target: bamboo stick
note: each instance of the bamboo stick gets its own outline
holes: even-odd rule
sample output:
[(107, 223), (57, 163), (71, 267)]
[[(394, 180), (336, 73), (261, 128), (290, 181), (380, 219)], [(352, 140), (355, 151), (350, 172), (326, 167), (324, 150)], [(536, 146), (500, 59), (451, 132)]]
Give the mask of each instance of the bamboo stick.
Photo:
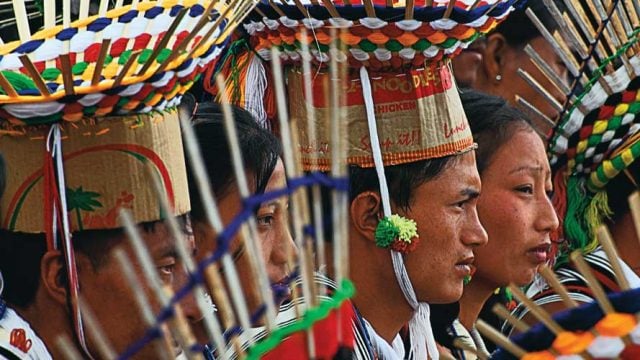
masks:
[[(210, 183), (199, 146), (193, 129), (186, 115), (180, 117), (182, 131), (186, 150), (186, 154), (190, 159), (190, 164), (194, 173), (199, 193), (202, 200), (204, 210), (208, 224), (211, 226), (216, 234), (222, 234), (224, 229), (215, 199), (209, 185)], [(221, 262), (224, 274), (231, 296), (232, 301), (238, 317), (239, 322), (243, 329), (247, 329), (251, 327), (249, 316), (249, 312), (243, 291), (240, 287), (240, 280), (233, 260), (228, 252), (222, 256)]]
[[(130, 288), (133, 292), (135, 302), (138, 308), (143, 320), (148, 328), (151, 328), (155, 326), (155, 317), (148, 300), (142, 288), (131, 263), (123, 248), (116, 248), (113, 253), (114, 258), (118, 262), (119, 267), (128, 283)], [(154, 340), (154, 349), (159, 359), (166, 360), (171, 360), (169, 354), (171, 354), (172, 350), (169, 342)], [(166, 333), (163, 332), (163, 337), (166, 338)]]
[[(280, 55), (278, 49), (272, 48), (272, 67), (276, 96), (278, 116), (283, 147), (283, 158), (286, 172), (290, 178), (295, 176), (296, 165), (294, 155), (294, 149), (292, 143), (292, 134), (288, 120), (288, 113), (285, 101), (284, 83), (280, 61)], [(296, 244), (302, 253), (300, 257), (300, 265), (302, 272), (302, 291), (304, 298), (312, 304), (312, 293), (310, 283), (309, 285), (308, 262), (307, 255), (304, 250), (305, 249), (303, 229), (303, 221), (301, 211), (303, 205), (300, 199), (301, 192), (297, 192), (299, 195), (294, 194), (292, 201), (294, 201), (293, 223), (294, 233)], [(315, 358), (315, 346), (312, 329), (306, 330), (307, 342), (307, 348), (310, 358)], [(308, 56), (308, 50), (306, 55)]]
[(511, 341), (498, 331), (482, 320), (478, 320), (476, 323), (476, 327), (480, 333), (488, 338), (492, 341), (506, 350), (513, 355), (518, 358), (522, 358), (526, 355), (526, 351)]
[(527, 332), (530, 328), (528, 325), (513, 315), (511, 313), (508, 309), (506, 309), (504, 305), (498, 303), (493, 306), (492, 311), (498, 316), (503, 319), (517, 330), (522, 333)]
[(610, 314), (616, 312), (606, 295), (602, 287), (594, 275), (589, 266), (584, 259), (581, 254), (579, 250), (577, 250), (570, 254), (570, 258), (574, 263), (578, 270), (586, 280), (587, 284), (592, 291), (595, 298), (602, 309), (606, 314)]
[[(142, 268), (142, 275), (153, 291), (162, 308), (165, 309), (171, 306), (170, 298), (167, 294), (167, 290), (163, 285), (154, 265), (151, 257), (137, 229), (133, 219), (129, 211), (122, 209), (120, 212), (120, 219), (124, 227), (127, 237)], [(180, 312), (175, 312), (173, 319), (169, 321), (170, 328), (176, 339), (189, 359), (199, 359), (203, 356), (200, 354), (195, 354), (190, 351), (191, 346), (194, 342), (193, 334), (182, 326), (180, 322), (187, 321), (180, 317), (179, 319)]]
[(79, 296), (78, 303), (81, 312), (84, 326), (89, 335), (95, 343), (96, 347), (101, 359), (105, 359), (109, 360), (117, 358), (117, 354), (110, 343), (93, 311), (91, 310), (90, 305), (86, 302), (82, 296)]
[[(243, 160), (238, 140), (236, 127), (234, 122), (230, 104), (224, 91), (220, 93), (224, 120), (227, 137), (231, 150), (232, 162), (237, 185), (241, 197), (245, 199), (249, 198), (250, 194)], [(257, 281), (262, 299), (266, 306), (266, 312), (265, 316), (267, 330), (274, 329), (275, 323), (276, 309), (272, 299), (269, 279), (264, 271), (258, 271), (258, 276)], [(256, 225), (255, 219), (252, 215), (247, 221), (249, 232), (249, 238), (244, 238), (250, 246), (247, 246), (247, 252), (257, 270), (266, 268), (264, 260), (260, 255), (262, 253)], [(223, 89), (225, 81), (223, 77), (220, 73), (216, 78), (216, 82), (219, 89)]]
[(625, 291), (630, 289), (629, 283), (624, 273), (620, 264), (620, 259), (610, 232), (606, 225), (601, 225), (597, 230), (597, 234), (598, 240), (600, 244), (605, 252), (614, 272), (617, 281), (620, 286), (621, 290)]
[[(153, 186), (160, 203), (162, 212), (168, 215), (165, 220), (174, 239), (178, 255), (185, 267), (185, 270), (190, 274), (195, 274), (198, 270), (196, 265), (192, 257), (192, 252), (187, 248), (186, 239), (183, 233), (180, 229), (175, 217), (171, 216), (174, 210), (170, 208), (169, 202), (165, 193), (158, 174), (148, 165), (146, 168), (148, 176), (152, 177)], [(217, 349), (225, 349), (225, 342), (222, 329), (217, 318), (213, 316), (213, 309), (209, 307), (205, 300), (205, 290), (202, 284), (196, 284), (194, 287), (194, 296), (198, 307), (203, 316), (203, 321), (209, 340), (215, 345)], [(221, 351), (221, 358), (226, 358), (226, 353), (222, 354), (225, 351)]]
[(575, 300), (571, 298), (568, 291), (559, 280), (553, 271), (550, 267), (546, 264), (540, 267), (539, 272), (545, 279), (551, 287), (561, 298), (563, 302), (567, 308), (574, 308), (578, 306)]
[(546, 311), (536, 304), (524, 294), (520, 288), (512, 284), (510, 284), (509, 288), (512, 292), (515, 297), (528, 308), (530, 312), (552, 332), (557, 335), (563, 331), (563, 330), (552, 318)]

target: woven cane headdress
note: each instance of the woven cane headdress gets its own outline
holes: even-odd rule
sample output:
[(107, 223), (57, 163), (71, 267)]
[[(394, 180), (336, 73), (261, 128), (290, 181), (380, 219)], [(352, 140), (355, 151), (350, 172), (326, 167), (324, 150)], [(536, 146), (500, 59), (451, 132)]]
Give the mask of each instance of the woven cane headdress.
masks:
[[(482, 33), (489, 31), (508, 14), (515, 1), (315, 1), (262, 1), (249, 16), (244, 26), (249, 36), (248, 45), (261, 59), (272, 60), (272, 54), (279, 54), (277, 61), (292, 66), (287, 75), (289, 114), (297, 129), (303, 166), (309, 171), (328, 170), (332, 165), (330, 95), (327, 86), (330, 75), (324, 71), (331, 61), (346, 63), (350, 69), (345, 91), (346, 102), (340, 106), (347, 112), (348, 128), (347, 161), (353, 165), (376, 168), (380, 182), (386, 230), (398, 235), (395, 241), (380, 241), (392, 249), (392, 258), (397, 279), (408, 302), (417, 313), (409, 324), (412, 341), (411, 357), (426, 358), (426, 343), (430, 358), (438, 357), (428, 319), (428, 304), (418, 302), (405, 268), (402, 253), (394, 250), (410, 250), (416, 246), (417, 236), (410, 221), (392, 215), (383, 165), (395, 165), (462, 153), (473, 148), (473, 142), (448, 65), (448, 58), (458, 53)], [(254, 59), (239, 57), (238, 63), (248, 64), (246, 71), (227, 65), (232, 81), (247, 82), (247, 93), (237, 94), (227, 91), (238, 104), (249, 107), (270, 97), (268, 75), (255, 76), (265, 71), (254, 71), (259, 67)], [(269, 102), (258, 113), (269, 113)], [(304, 69), (311, 62), (312, 73)]]
[(550, 137), (548, 151), (554, 175), (554, 203), (563, 223), (563, 235), (569, 242), (570, 249), (593, 250), (597, 244), (595, 237), (595, 229), (610, 213), (607, 203), (606, 187), (608, 182), (619, 174), (640, 156), (639, 134), (640, 124), (635, 115), (640, 111), (638, 91), (640, 87), (640, 60), (638, 56), (639, 24), (640, 7), (634, 1), (612, 1), (604, 4), (600, 1), (587, 1), (583, 4), (565, 1), (566, 13), (561, 13), (553, 1), (545, 0), (545, 4), (560, 26), (555, 34), (544, 27), (532, 12), (528, 14), (569, 70), (572, 80), (570, 84), (565, 83), (549, 70), (532, 49), (528, 49), (533, 61), (553, 86), (564, 93), (568, 99), (561, 105), (540, 84), (540, 79), (536, 79), (526, 72), (521, 72), (525, 79), (560, 113)]
[[(61, 6), (52, 0), (42, 1), (43, 29), (31, 29), (29, 20), (35, 12), (22, 1), (14, 0), (12, 16), (19, 38), (4, 38), (0, 44), (0, 151), (6, 156), (9, 173), (6, 192), (2, 202), (2, 228), (13, 232), (46, 233), (48, 248), (64, 251), (75, 329), (80, 344), (85, 347), (82, 319), (78, 306), (78, 287), (71, 233), (76, 231), (120, 228), (119, 210), (130, 209), (134, 223), (160, 220), (166, 216), (148, 180), (143, 178), (148, 166), (160, 176), (173, 214), (185, 214), (190, 209), (178, 116), (174, 108), (205, 67), (217, 58), (226, 39), (253, 4), (249, 1), (132, 1), (127, 3), (102, 1), (91, 15), (88, 1), (73, 2), (79, 6), (77, 16), (71, 17), (71, 1), (64, 1)], [(9, 34), (8, 25), (3, 24), (3, 34)]]

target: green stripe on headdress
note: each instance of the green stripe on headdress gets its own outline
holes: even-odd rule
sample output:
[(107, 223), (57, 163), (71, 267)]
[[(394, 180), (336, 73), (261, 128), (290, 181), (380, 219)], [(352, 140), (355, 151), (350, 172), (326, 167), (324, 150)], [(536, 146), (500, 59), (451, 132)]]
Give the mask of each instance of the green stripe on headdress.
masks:
[(585, 212), (589, 205), (592, 197), (590, 193), (586, 191), (584, 179), (575, 175), (569, 177), (567, 184), (567, 206), (566, 215), (564, 221), (564, 229), (565, 235), (568, 240), (569, 250), (567, 254), (577, 249), (585, 249), (591, 241), (588, 231), (588, 226), (585, 222)]

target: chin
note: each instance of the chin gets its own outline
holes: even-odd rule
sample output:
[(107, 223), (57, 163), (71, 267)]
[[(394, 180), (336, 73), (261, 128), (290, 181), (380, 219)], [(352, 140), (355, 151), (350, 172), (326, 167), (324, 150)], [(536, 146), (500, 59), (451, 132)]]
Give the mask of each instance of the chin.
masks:
[(456, 287), (452, 287), (445, 289), (440, 289), (439, 293), (435, 294), (432, 293), (432, 296), (429, 297), (429, 299), (423, 300), (431, 304), (446, 304), (453, 303), (459, 301), (462, 296), (463, 292), (463, 286), (461, 281), (460, 286)]
[(526, 272), (526, 273), (522, 274), (518, 279), (513, 280), (513, 283), (519, 287), (523, 287), (528, 285), (532, 283), (534, 279), (537, 272), (537, 266), (536, 268)]

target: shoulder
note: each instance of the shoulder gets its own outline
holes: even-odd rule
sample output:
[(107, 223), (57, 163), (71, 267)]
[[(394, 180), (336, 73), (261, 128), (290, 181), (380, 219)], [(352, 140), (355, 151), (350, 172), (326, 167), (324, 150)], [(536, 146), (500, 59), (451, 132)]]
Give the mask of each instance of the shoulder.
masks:
[(38, 359), (47, 360), (52, 358), (42, 341), (33, 330), (26, 321), (25, 321), (14, 311), (10, 308), (5, 308), (0, 317), (0, 357), (6, 358), (11, 360), (16, 359)]

